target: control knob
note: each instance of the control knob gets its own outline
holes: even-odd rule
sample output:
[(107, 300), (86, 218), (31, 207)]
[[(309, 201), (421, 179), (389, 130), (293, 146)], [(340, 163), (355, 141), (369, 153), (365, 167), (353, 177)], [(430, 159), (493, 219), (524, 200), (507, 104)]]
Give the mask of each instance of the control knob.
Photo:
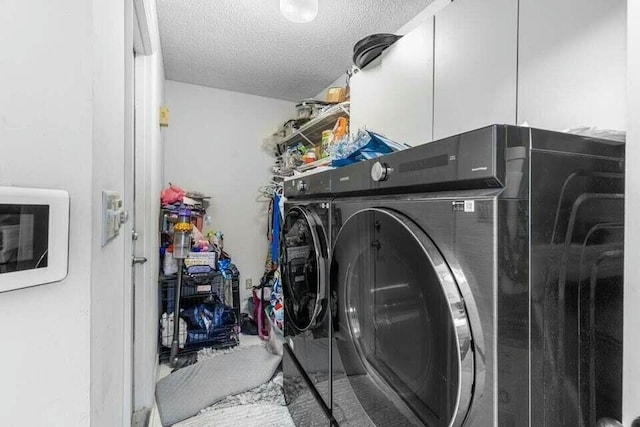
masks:
[(378, 162), (374, 163), (371, 169), (371, 177), (375, 182), (385, 181), (388, 177), (391, 170), (387, 164), (378, 161)]

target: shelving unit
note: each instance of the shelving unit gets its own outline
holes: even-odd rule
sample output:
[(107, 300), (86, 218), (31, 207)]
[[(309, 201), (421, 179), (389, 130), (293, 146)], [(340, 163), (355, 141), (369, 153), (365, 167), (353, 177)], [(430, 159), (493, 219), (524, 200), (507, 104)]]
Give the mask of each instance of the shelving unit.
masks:
[(322, 132), (329, 129), (332, 129), (339, 117), (349, 117), (349, 102), (344, 102), (330, 107), (322, 114), (306, 123), (299, 129), (289, 136), (283, 139), (279, 144), (286, 148), (301, 143), (307, 146), (315, 147), (321, 143), (322, 136)]
[[(240, 316), (239, 272), (233, 263), (225, 267), (217, 262), (218, 256), (206, 257), (207, 270), (189, 273), (189, 264), (182, 259), (175, 260), (177, 266), (169, 271), (182, 270), (182, 276), (179, 301), (180, 319), (181, 325), (179, 335), (180, 348), (178, 354), (182, 356), (192, 355), (203, 348), (227, 348), (238, 344), (238, 320)], [(177, 304), (177, 294), (178, 273), (166, 274), (165, 260), (168, 255), (167, 248), (171, 246), (174, 232), (173, 227), (177, 220), (176, 205), (161, 206), (160, 225), (159, 229), (161, 246), (160, 269), (158, 279), (158, 310), (160, 325), (158, 340), (160, 362), (170, 362), (173, 337), (174, 314)], [(203, 231), (203, 223), (211, 197), (188, 192), (188, 197), (199, 202), (191, 209), (191, 224)], [(196, 255), (189, 255), (188, 260), (203, 258)], [(213, 255), (210, 251), (200, 255)], [(203, 324), (199, 320), (207, 318)]]

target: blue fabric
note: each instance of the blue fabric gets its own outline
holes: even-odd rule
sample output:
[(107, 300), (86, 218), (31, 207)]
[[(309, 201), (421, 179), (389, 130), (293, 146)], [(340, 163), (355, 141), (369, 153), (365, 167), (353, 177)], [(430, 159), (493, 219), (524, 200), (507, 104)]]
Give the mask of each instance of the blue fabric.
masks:
[(227, 270), (230, 269), (231, 265), (231, 259), (227, 258), (219, 260), (218, 261), (218, 268), (223, 275), (225, 279), (229, 278), (228, 275)]
[(218, 302), (210, 303), (204, 303), (181, 311), (180, 317), (186, 321), (188, 332), (188, 343), (192, 343), (219, 339), (226, 331), (225, 327), (236, 325), (235, 313), (232, 308)]
[(214, 269), (208, 265), (194, 265), (187, 268), (188, 275), (189, 274), (196, 274), (211, 273)]
[(272, 228), (271, 255), (272, 263), (277, 264), (278, 263), (279, 251), (279, 245), (280, 223), (280, 195), (275, 194), (273, 199)]

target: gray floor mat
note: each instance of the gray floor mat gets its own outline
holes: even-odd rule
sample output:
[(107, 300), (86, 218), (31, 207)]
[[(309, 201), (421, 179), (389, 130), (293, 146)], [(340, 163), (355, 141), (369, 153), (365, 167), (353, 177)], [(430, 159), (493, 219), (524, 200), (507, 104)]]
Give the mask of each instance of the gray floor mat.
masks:
[(271, 379), (281, 360), (281, 356), (274, 355), (263, 346), (251, 346), (234, 352), (203, 360), (194, 365), (183, 368), (158, 381), (156, 388), (156, 400), (161, 420), (164, 426), (169, 426), (198, 414), (200, 410), (209, 406), (230, 395), (241, 393), (262, 385)]
[(213, 411), (204, 413), (176, 425), (173, 427), (281, 427), (296, 427), (288, 411), (286, 406), (263, 404), (251, 404), (220, 409)]

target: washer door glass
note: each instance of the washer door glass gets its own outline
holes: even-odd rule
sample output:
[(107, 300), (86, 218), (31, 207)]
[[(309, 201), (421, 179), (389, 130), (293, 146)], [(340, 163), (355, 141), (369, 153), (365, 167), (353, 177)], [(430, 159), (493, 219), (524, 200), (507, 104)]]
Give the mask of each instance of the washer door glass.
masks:
[(293, 335), (321, 325), (326, 309), (326, 292), (325, 273), (327, 261), (327, 252), (325, 236), (319, 219), (312, 212), (300, 207), (295, 207), (289, 210), (283, 224), (281, 236), (281, 258), (280, 262), (284, 292), (285, 315), (287, 319), (287, 327), (293, 327), (286, 332)]
[(331, 266), (332, 287), (338, 295), (338, 310), (334, 325), (338, 337), (348, 334), (367, 373), (392, 389), (422, 422), (429, 426), (457, 426), (462, 424), (468, 408), (473, 384), (473, 359), (470, 330), (463, 301), (451, 270), (428, 235), (402, 214), (386, 209), (364, 209), (350, 217), (339, 232), (334, 248)]

